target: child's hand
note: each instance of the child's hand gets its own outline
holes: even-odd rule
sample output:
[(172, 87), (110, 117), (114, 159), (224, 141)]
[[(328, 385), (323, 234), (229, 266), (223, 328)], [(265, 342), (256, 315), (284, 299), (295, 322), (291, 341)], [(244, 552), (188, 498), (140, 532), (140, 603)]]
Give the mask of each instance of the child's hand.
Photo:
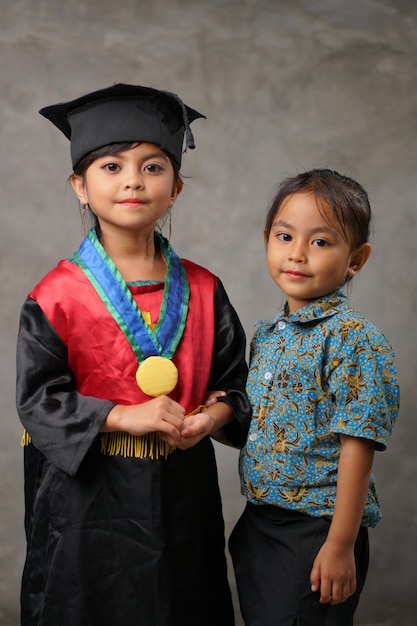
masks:
[(170, 445), (176, 446), (181, 440), (181, 431), (183, 427), (185, 410), (181, 405), (167, 396), (163, 395), (143, 403), (129, 406), (123, 405), (117, 405), (110, 412), (104, 425), (103, 432), (115, 431), (119, 430), (134, 435), (141, 435), (151, 432), (158, 432), (162, 440), (166, 441)]
[(203, 403), (208, 407), (216, 403), (218, 397), (222, 397), (226, 396), (226, 392), (224, 391), (216, 390), (218, 391), (207, 391), (206, 395), (204, 398)]
[(202, 439), (208, 435), (210, 435), (215, 425), (215, 418), (207, 411), (188, 416), (184, 419), (181, 434), (181, 440), (177, 447), (183, 450), (190, 448), (197, 444)]
[(339, 544), (334, 542), (326, 541), (320, 550), (314, 562), (310, 577), (311, 586), (312, 592), (320, 590), (320, 602), (334, 605), (343, 602), (355, 592), (356, 588), (356, 569), (353, 546), (344, 547)]

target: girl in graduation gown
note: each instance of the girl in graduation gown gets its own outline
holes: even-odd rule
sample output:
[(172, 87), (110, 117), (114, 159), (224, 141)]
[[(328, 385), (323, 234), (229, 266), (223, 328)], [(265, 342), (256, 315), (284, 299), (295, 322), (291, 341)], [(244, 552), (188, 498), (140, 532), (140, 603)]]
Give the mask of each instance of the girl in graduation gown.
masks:
[[(23, 574), (21, 602), (22, 626), (210, 626), (233, 626), (234, 620), (224, 552), (224, 529), (214, 450), (210, 436), (238, 447), (245, 438), (250, 412), (244, 389), (247, 374), (244, 331), (219, 279), (204, 268), (180, 258), (154, 227), (175, 201), (183, 186), (179, 174), (184, 133), (187, 147), (194, 147), (189, 123), (203, 116), (183, 103), (177, 95), (139, 86), (118, 84), (69, 102), (44, 108), (40, 111), (70, 139), (73, 168), (72, 185), (83, 207), (93, 215), (95, 224), (71, 259), (61, 261), (32, 290), (22, 308), (17, 353), (17, 409), (24, 428), (24, 446), (27, 555)], [(209, 389), (225, 392), (210, 408), (202, 406)]]

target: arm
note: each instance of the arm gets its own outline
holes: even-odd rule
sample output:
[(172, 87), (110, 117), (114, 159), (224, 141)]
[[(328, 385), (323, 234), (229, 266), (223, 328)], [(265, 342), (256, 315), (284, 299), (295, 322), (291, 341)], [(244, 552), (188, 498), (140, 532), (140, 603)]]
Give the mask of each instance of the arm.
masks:
[(214, 393), (219, 394), (215, 403), (209, 401), (206, 411), (185, 419), (182, 435), (186, 441), (179, 447), (190, 447), (192, 441), (196, 442), (208, 434), (220, 442), (239, 447), (245, 440), (251, 416), (251, 410), (245, 389), (247, 374), (247, 366), (245, 358), (246, 340), (244, 331), (236, 312), (232, 306), (221, 282), (219, 281), (214, 295), (215, 327), (212, 366), (208, 388), (212, 390), (224, 390)]
[(82, 461), (99, 431), (114, 403), (96, 398), (83, 396), (76, 391), (73, 376), (68, 364), (67, 348), (54, 329), (35, 300), (28, 299), (22, 308), (17, 346), (17, 369), (16, 402), (18, 414), (23, 425), (31, 437), (33, 444), (50, 462), (70, 475), (75, 475)]
[(360, 316), (356, 316), (356, 324), (346, 319), (342, 327), (336, 326), (331, 346), (331, 355), (337, 355), (336, 361), (328, 359), (326, 375), (329, 390), (333, 396), (334, 408), (329, 430), (340, 435), (341, 443), (334, 515), (327, 538), (315, 560), (311, 574), (312, 590), (320, 589), (321, 602), (339, 603), (343, 601), (354, 592), (356, 585), (356, 572), (354, 556), (354, 546), (363, 514), (373, 515), (372, 521), (378, 520), (377, 506), (371, 507), (367, 500), (374, 450), (384, 450), (398, 413), (399, 389), (393, 352), (383, 335)]
[(341, 435), (341, 450), (338, 468), (338, 474), (335, 511), (328, 535), (314, 562), (310, 577), (312, 591), (320, 590), (320, 602), (334, 604), (342, 602), (354, 593), (356, 586), (356, 571), (354, 555), (354, 548), (367, 496), (372, 467), (375, 445), (373, 441), (349, 436)]

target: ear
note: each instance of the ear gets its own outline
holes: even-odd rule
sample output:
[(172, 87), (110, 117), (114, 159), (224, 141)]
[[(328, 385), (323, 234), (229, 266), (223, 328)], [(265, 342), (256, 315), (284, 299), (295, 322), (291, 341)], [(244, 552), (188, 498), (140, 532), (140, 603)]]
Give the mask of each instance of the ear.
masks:
[(85, 186), (84, 179), (80, 175), (72, 174), (70, 178), (73, 189), (78, 199), (81, 204), (88, 204), (88, 200), (87, 191)]
[(171, 199), (169, 204), (169, 208), (171, 208), (174, 204), (178, 196), (182, 191), (184, 185), (182, 180), (178, 180), (177, 183), (174, 184), (172, 192)]
[(268, 237), (266, 229), (263, 230), (264, 243), (267, 248), (268, 245)]
[(348, 277), (349, 279), (359, 272), (369, 258), (372, 249), (370, 243), (363, 243), (352, 253), (348, 270)]

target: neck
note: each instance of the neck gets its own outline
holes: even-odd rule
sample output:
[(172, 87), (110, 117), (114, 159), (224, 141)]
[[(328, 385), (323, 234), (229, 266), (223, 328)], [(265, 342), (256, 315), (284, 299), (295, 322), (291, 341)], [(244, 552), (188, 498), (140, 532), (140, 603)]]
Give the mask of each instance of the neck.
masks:
[(134, 232), (130, 233), (122, 232), (107, 232), (102, 230), (100, 238), (100, 242), (107, 254), (113, 261), (126, 282), (131, 282), (141, 280), (163, 280), (165, 275), (166, 266), (160, 253), (155, 247), (154, 230), (152, 229), (145, 233), (140, 233)]

